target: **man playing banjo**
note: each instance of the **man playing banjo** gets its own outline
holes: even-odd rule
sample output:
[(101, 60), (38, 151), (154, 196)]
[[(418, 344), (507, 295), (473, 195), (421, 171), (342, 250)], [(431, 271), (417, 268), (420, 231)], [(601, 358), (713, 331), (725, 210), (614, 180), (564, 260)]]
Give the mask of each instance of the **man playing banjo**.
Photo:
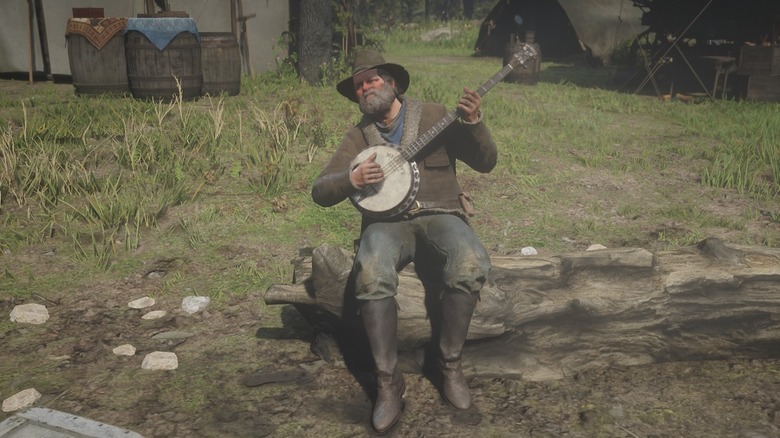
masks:
[[(413, 261), (435, 265), (441, 271), (436, 273), (443, 288), (438, 298), (441, 306), (441, 325), (438, 340), (442, 378), (441, 392), (444, 399), (458, 409), (468, 409), (471, 403), (469, 389), (461, 368), (461, 353), (475, 307), (491, 266), (490, 258), (466, 220), (472, 212), (470, 203), (460, 190), (456, 176), (456, 159), (486, 174), (494, 168), (497, 158), (497, 148), (488, 129), (482, 122), (480, 93), (466, 88), (452, 116), (456, 121), (438, 133), (436, 126), (447, 114), (445, 107), (437, 103), (422, 103), (403, 96), (410, 83), (408, 71), (398, 64), (386, 63), (379, 51), (363, 50), (356, 53), (352, 76), (336, 85), (339, 93), (358, 104), (363, 116), (358, 125), (349, 129), (335, 153), (313, 185), (312, 198), (318, 204), (327, 208), (349, 198), (362, 214), (361, 234), (353, 268), (356, 296), (374, 360), (377, 382), (377, 394), (371, 423), (379, 434), (388, 431), (400, 418), (406, 384), (398, 367), (396, 290), (399, 282), (397, 271)], [(427, 131), (425, 146), (411, 154), (407, 147)]]

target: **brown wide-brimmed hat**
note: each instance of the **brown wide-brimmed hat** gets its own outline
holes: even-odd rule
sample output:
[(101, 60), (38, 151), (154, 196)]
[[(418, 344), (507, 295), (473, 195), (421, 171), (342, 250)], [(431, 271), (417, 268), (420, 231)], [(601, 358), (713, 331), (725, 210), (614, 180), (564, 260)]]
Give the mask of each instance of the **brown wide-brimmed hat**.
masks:
[(336, 87), (339, 93), (354, 102), (358, 102), (353, 81), (353, 77), (363, 72), (373, 69), (378, 69), (383, 70), (390, 74), (395, 80), (398, 94), (403, 94), (408, 88), (410, 81), (409, 74), (405, 68), (400, 65), (392, 63), (386, 63), (381, 53), (375, 50), (365, 49), (356, 52), (353, 64), (353, 68), (352, 75), (338, 83)]

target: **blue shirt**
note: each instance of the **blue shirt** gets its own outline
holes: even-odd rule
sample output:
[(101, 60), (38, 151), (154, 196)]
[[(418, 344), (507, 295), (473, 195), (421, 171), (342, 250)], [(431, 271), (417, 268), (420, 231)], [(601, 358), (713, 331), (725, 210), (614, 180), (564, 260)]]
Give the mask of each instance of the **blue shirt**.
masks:
[(398, 114), (389, 127), (379, 123), (375, 123), (380, 133), (385, 140), (394, 145), (400, 145), (400, 143), (403, 131), (403, 121), (406, 107), (404, 102), (402, 100), (402, 106)]

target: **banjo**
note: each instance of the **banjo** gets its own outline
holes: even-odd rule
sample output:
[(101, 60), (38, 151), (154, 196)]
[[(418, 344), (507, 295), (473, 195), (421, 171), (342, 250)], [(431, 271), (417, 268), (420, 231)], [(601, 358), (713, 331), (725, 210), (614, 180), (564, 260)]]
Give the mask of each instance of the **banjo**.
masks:
[[(410, 144), (405, 146), (396, 146), (388, 144), (373, 145), (363, 150), (352, 160), (350, 168), (354, 168), (373, 154), (377, 154), (375, 161), (382, 167), (385, 177), (381, 182), (369, 185), (350, 196), (350, 201), (362, 214), (377, 218), (391, 218), (406, 211), (413, 205), (420, 187), (420, 173), (415, 158), (431, 141), (455, 121), (459, 115), (457, 108), (446, 115)], [(523, 45), (522, 50), (516, 53), (502, 69), (476, 90), (481, 97), (519, 65), (527, 69), (526, 61), (536, 57), (536, 52), (530, 45)]]

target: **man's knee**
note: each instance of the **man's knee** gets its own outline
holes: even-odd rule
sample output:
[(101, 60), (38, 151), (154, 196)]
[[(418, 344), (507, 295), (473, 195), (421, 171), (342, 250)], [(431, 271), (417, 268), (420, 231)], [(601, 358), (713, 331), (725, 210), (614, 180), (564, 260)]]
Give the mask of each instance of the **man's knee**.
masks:
[(371, 299), (381, 299), (395, 296), (399, 280), (397, 273), (393, 270), (381, 269), (356, 262), (354, 269), (356, 269), (355, 284), (355, 290), (356, 298), (360, 300)]
[(491, 263), (489, 257), (486, 252), (480, 248), (476, 248), (470, 255), (463, 254), (455, 260), (451, 260), (444, 272), (443, 279), (445, 288), (461, 290), (465, 292), (475, 293), (480, 291), (484, 285), (486, 281), (491, 268)]

